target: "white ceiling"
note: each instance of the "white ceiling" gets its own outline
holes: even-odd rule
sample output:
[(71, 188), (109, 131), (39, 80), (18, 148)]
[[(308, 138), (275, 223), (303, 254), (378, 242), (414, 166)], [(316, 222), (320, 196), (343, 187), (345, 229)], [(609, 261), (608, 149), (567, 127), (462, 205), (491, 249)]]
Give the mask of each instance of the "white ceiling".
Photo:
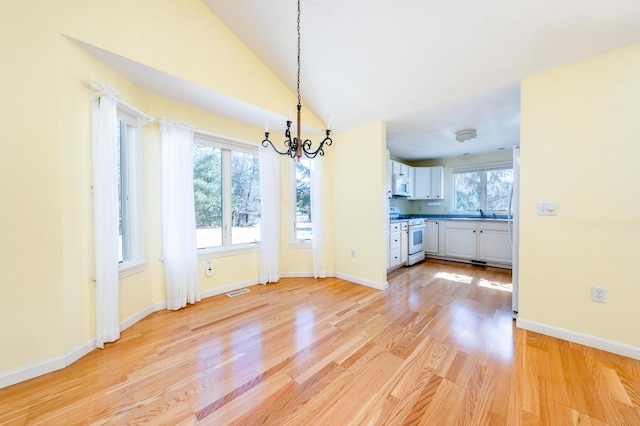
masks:
[[(301, 90), (303, 104), (322, 119), (330, 112), (333, 131), (339, 132), (380, 120), (387, 124), (387, 146), (394, 157), (410, 161), (486, 152), (520, 144), (520, 78), (616, 48), (640, 42), (640, 0), (486, 0), (482, 2), (465, 0), (302, 0), (302, 59)], [(202, 0), (294, 93), (296, 86), (296, 24), (297, 2), (293, 0)], [(268, 116), (274, 132), (283, 130), (287, 104), (279, 111), (264, 110), (79, 41), (72, 40), (143, 88), (171, 99), (259, 126)], [(455, 142), (455, 131), (466, 128), (478, 129), (477, 140), (463, 144)]]
[[(479, 153), (519, 144), (519, 82), (522, 77), (640, 41), (640, 0), (485, 0), (302, 0), (302, 64), (301, 89), (303, 102), (321, 118), (330, 112), (332, 125), (337, 132), (379, 120), (387, 122), (387, 145), (394, 156), (408, 160), (454, 156), (466, 153)], [(269, 67), (295, 92), (296, 74), (296, 0), (202, 0), (206, 5)], [(455, 141), (455, 130), (477, 128), (479, 137), (474, 141), (462, 144)]]

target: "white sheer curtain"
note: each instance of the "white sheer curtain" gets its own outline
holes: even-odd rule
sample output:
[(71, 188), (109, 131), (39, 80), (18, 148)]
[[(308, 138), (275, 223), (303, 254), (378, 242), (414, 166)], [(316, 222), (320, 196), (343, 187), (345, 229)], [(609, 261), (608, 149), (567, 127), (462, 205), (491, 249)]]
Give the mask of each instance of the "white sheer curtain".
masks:
[(317, 157), (311, 161), (311, 178), (310, 182), (311, 202), (312, 240), (312, 247), (314, 274), (314, 278), (326, 278), (325, 255), (324, 220), (324, 214), (323, 209), (324, 205), (323, 196), (323, 161), (322, 157)]
[(260, 266), (259, 283), (264, 284), (271, 282), (277, 282), (279, 278), (280, 222), (280, 162), (279, 155), (270, 148), (261, 147), (259, 153), (260, 190), (261, 204), (260, 239)]
[(162, 151), (162, 220), (163, 260), (165, 269), (167, 292), (167, 309), (176, 310), (201, 300), (199, 287), (193, 182), (193, 151), (194, 129), (186, 124), (164, 120), (160, 122)]
[(96, 293), (96, 346), (103, 349), (104, 343), (116, 341), (120, 336), (119, 309), (119, 265), (118, 260), (119, 228), (118, 165), (118, 144), (117, 93), (107, 87), (101, 86), (96, 88), (99, 92), (94, 111), (93, 164), (93, 194), (94, 238)]

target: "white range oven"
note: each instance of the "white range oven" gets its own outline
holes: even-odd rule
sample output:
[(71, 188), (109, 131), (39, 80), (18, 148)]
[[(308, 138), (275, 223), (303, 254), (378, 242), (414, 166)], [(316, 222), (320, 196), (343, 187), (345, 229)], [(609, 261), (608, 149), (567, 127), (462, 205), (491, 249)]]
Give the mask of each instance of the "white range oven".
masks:
[(409, 219), (408, 224), (408, 260), (406, 265), (410, 266), (425, 259), (424, 244), (425, 239), (426, 227), (424, 219)]

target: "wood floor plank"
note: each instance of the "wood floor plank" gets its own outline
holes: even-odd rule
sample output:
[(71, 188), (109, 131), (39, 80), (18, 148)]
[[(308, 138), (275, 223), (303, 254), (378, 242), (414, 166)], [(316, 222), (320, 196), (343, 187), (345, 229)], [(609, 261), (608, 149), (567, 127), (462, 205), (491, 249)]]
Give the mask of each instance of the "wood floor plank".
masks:
[(119, 341), (91, 353), (64, 369), (0, 390), (0, 425), (109, 425), (113, 424), (212, 425), (316, 425), (369, 424), (374, 425), (449, 424), (530, 425), (549, 424), (640, 425), (640, 361), (515, 328), (511, 316), (510, 271), (430, 260), (412, 267), (399, 269), (388, 276), (389, 290), (379, 291), (338, 279), (286, 278), (267, 286), (252, 286), (249, 293), (233, 298), (218, 295), (178, 311), (158, 311), (124, 331)]

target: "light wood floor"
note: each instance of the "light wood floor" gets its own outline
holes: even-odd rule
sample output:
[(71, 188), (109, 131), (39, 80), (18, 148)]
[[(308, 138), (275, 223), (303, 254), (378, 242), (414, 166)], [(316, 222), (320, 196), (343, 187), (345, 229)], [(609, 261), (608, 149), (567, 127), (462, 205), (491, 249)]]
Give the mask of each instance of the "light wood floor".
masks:
[(403, 424), (448, 425), (459, 424), (640, 425), (640, 362), (515, 328), (511, 316), (510, 271), (431, 261), (403, 269), (389, 275), (389, 290), (382, 292), (336, 279), (282, 279), (278, 284), (251, 287), (250, 293), (233, 298), (217, 296), (177, 312), (156, 312), (125, 331), (118, 342), (94, 351), (66, 369), (0, 390), (0, 424), (74, 425), (79, 424), (209, 424), (330, 425), (357, 424), (399, 425)]

